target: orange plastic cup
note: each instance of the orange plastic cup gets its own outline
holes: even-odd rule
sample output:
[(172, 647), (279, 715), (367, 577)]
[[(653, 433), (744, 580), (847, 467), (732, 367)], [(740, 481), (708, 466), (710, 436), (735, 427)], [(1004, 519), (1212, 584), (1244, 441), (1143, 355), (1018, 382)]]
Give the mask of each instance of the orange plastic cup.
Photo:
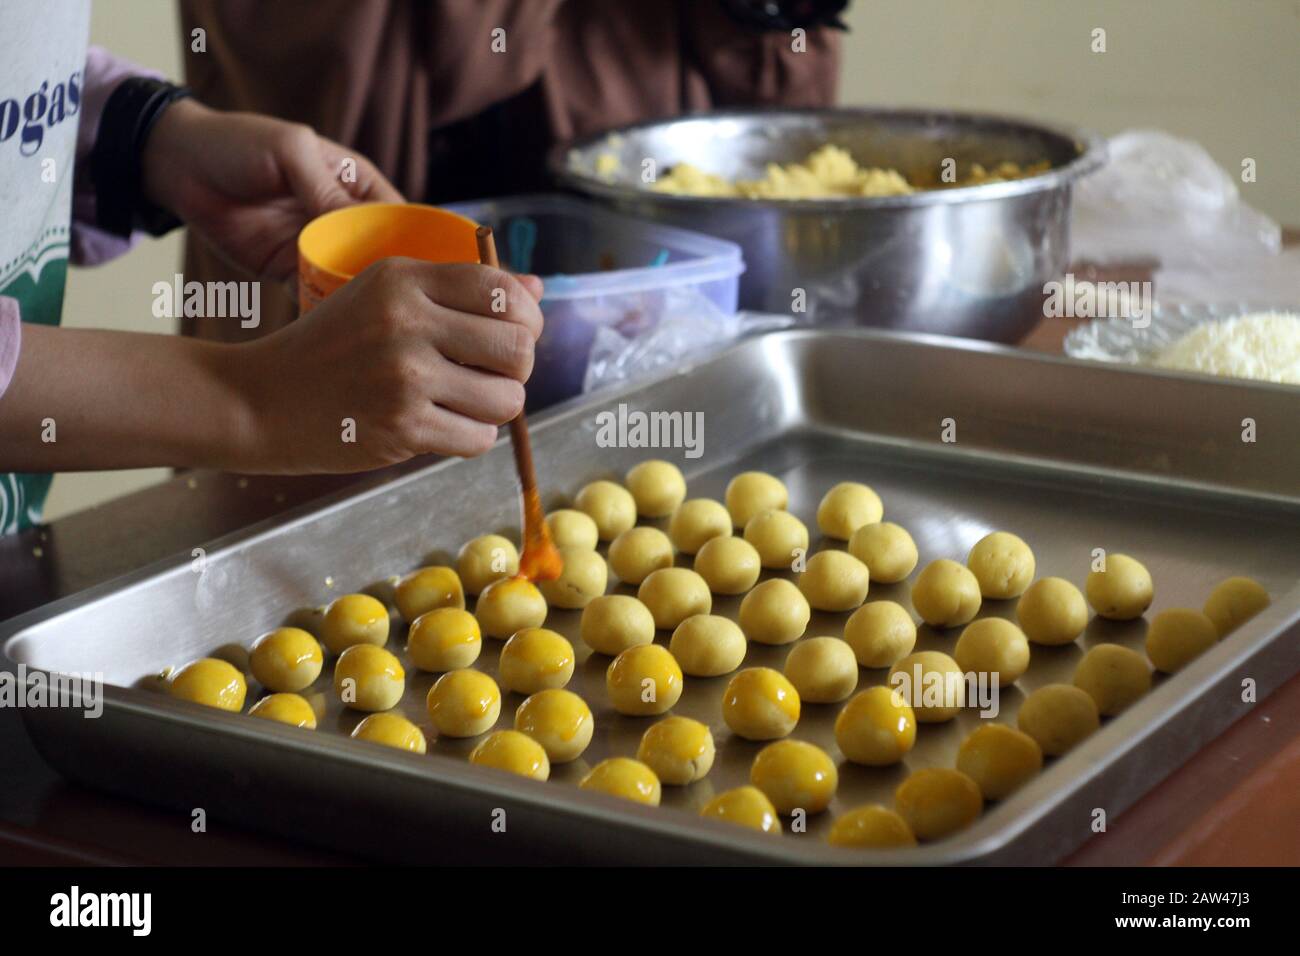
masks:
[(479, 262), (475, 232), (479, 225), (468, 218), (432, 206), (417, 204), (375, 203), (341, 208), (322, 215), (303, 228), (298, 237), (298, 284), (300, 312), (305, 313), (373, 263), (383, 258), (397, 256), (416, 258), (432, 262)]

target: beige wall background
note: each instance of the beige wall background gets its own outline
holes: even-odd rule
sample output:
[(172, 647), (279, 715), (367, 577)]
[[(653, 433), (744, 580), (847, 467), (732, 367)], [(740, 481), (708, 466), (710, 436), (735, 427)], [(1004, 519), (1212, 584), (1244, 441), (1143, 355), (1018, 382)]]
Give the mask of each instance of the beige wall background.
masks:
[[(1300, 85), (1300, 0), (855, 0), (848, 14), (841, 100), (852, 105), (930, 106), (1012, 113), (1086, 126), (1105, 135), (1136, 127), (1156, 127), (1200, 142), (1223, 167), (1237, 171), (1244, 156), (1256, 159), (1259, 181), (1241, 186), (1248, 202), (1286, 224), (1300, 225), (1300, 133), (1295, 104)], [(95, 270), (76, 270), (70, 280), (64, 322), (69, 325), (160, 331), (150, 313), (151, 284), (176, 272), (181, 257), (178, 235), (138, 247), (131, 255)], [(95, 0), (91, 40), (172, 77), (180, 74), (179, 25), (172, 0)], [(46, 512), (50, 519), (164, 479), (166, 470), (151, 470), (58, 476)], [(1092, 30), (1105, 29), (1107, 53), (1091, 53)]]

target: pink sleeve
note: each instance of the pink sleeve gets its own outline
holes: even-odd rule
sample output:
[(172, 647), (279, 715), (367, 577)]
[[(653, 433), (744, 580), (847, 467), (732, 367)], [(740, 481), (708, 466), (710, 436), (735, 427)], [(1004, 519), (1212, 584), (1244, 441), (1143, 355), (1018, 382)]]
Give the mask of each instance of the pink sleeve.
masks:
[(0, 397), (4, 394), (12, 378), (17, 362), (21, 341), (21, 324), (19, 303), (15, 298), (0, 295)]

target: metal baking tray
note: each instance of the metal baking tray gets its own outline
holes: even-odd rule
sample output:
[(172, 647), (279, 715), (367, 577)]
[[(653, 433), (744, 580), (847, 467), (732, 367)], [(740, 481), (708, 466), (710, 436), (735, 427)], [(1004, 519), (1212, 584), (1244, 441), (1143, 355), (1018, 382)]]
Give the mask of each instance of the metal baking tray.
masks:
[[(815, 505), (826, 488), (846, 478), (868, 482), (883, 496), (887, 516), (912, 530), (924, 561), (964, 555), (986, 531), (1005, 528), (1026, 537), (1036, 552), (1038, 573), (1083, 582), (1094, 547), (1131, 553), (1147, 563), (1157, 584), (1153, 609), (1201, 605), (1214, 583), (1235, 573), (1255, 576), (1273, 595), (1271, 607), (1131, 707), (960, 834), (906, 851), (845, 851), (823, 841), (833, 816), (868, 801), (885, 802), (910, 769), (952, 765), (957, 744), (981, 719), (971, 711), (944, 725), (921, 725), (916, 748), (899, 768), (871, 769), (843, 763), (836, 802), (802, 833), (772, 837), (700, 819), (694, 811), (713, 794), (746, 781), (758, 745), (731, 736), (719, 714), (724, 679), (690, 679), (675, 712), (703, 720), (713, 728), (719, 756), (709, 777), (687, 788), (665, 788), (663, 807), (651, 809), (575, 788), (582, 771), (606, 756), (631, 753), (652, 718), (621, 717), (610, 709), (603, 684), (607, 658), (589, 654), (576, 636), (579, 611), (552, 611), (547, 624), (571, 637), (580, 660), (571, 686), (589, 702), (596, 716), (596, 737), (579, 763), (557, 768), (547, 785), (471, 766), (464, 757), (475, 741), (433, 740), (423, 701), (432, 678), (410, 669), (402, 708), (431, 736), (430, 754), (418, 757), (347, 739), (357, 716), (328, 701), (328, 666), (316, 688), (327, 707), (319, 730), (309, 732), (174, 701), (141, 685), (141, 678), (234, 643), (245, 645), (292, 612), (450, 555), (470, 536), (494, 530), (517, 535), (516, 481), (505, 442), (476, 461), (445, 460), (376, 488), (299, 510), (209, 544), (202, 574), (185, 554), (16, 619), (0, 631), (9, 660), (46, 671), (102, 671), (109, 684), (99, 720), (69, 708), (23, 710), (31, 735), (46, 759), (71, 779), (173, 808), (184, 826), (193, 810), (386, 859), (450, 862), (514, 860), (644, 863), (1049, 863), (1091, 837), (1096, 807), (1110, 820), (1248, 709), (1240, 688), (1250, 677), (1261, 698), (1300, 668), (1300, 397), (1295, 390), (1080, 363), (973, 342), (877, 332), (798, 332), (757, 337), (649, 383), (577, 400), (535, 420), (532, 445), (551, 508), (595, 477), (616, 476), (646, 457), (667, 457), (684, 467), (692, 496), (717, 496), (738, 470), (761, 467), (786, 480), (793, 510), (814, 530)], [(598, 447), (598, 412), (704, 412), (703, 455), (690, 459), (680, 450)], [(1068, 680), (1087, 647), (1109, 640), (1141, 649), (1146, 621), (1118, 624), (1094, 619), (1076, 645), (1034, 649), (1029, 673), (1002, 694), (1000, 720), (1012, 721), (1022, 695), (1047, 682)], [(817, 743), (839, 760), (832, 731), (837, 705), (807, 705), (793, 737)], [(751, 645), (744, 665), (781, 666), (788, 649)], [(917, 648), (951, 650), (957, 633), (922, 629)], [(807, 634), (840, 634), (845, 615), (815, 614)], [(892, 598), (910, 606), (905, 585), (873, 586), (868, 599)], [(499, 644), (487, 640), (478, 667), (494, 673)], [(981, 614), (1013, 615), (1015, 602), (987, 602)], [(519, 697), (508, 694), (498, 726), (509, 726)], [(863, 670), (860, 688), (883, 681), (884, 672)], [(1247, 418), (1255, 422), (1257, 442), (1240, 440)], [(714, 611), (734, 615), (737, 601), (723, 598)], [(492, 830), (497, 809), (506, 811), (506, 832)], [(405, 637), (398, 626), (389, 644), (401, 653)], [(951, 418), (957, 441), (941, 440)]]

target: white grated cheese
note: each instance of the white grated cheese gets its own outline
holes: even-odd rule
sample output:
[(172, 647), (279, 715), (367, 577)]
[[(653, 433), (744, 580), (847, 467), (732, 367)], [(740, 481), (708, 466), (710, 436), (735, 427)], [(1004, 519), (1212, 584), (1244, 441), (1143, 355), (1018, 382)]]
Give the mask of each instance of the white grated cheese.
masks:
[(1280, 312), (1262, 312), (1201, 324), (1183, 336), (1157, 356), (1153, 363), (1158, 367), (1230, 377), (1300, 385), (1300, 315)]

